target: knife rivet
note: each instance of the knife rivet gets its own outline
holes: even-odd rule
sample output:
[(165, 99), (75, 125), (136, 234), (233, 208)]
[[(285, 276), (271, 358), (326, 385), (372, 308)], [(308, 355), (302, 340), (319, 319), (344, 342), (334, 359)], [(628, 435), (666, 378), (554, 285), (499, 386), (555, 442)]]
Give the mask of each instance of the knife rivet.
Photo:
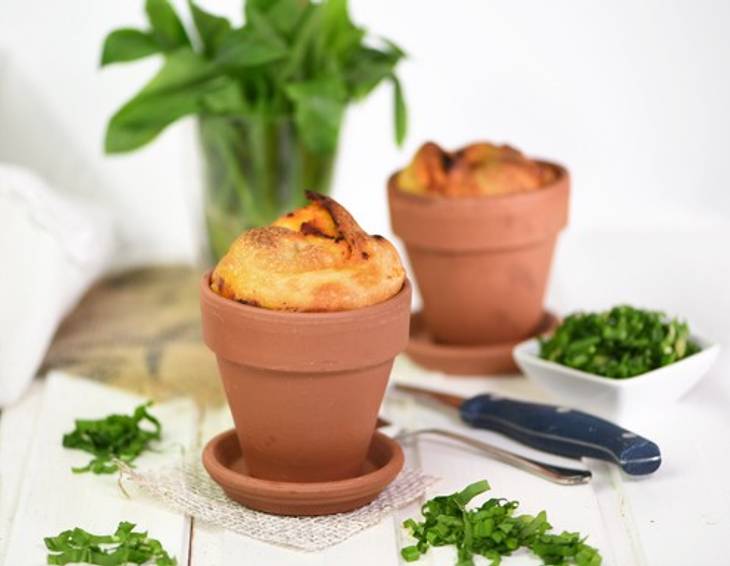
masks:
[(625, 439), (631, 438), (635, 438), (636, 436), (636, 434), (631, 432), (626, 432), (622, 433), (622, 438), (627, 438)]
[(557, 413), (567, 413), (571, 411), (571, 409), (566, 407), (558, 407), (556, 410)]

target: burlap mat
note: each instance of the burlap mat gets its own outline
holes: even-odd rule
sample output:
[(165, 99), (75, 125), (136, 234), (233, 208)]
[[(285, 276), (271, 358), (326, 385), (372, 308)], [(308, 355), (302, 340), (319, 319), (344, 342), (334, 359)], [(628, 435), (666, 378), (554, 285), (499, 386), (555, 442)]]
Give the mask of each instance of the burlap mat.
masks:
[(198, 462), (187, 462), (177, 467), (156, 470), (142, 471), (126, 466), (122, 466), (122, 478), (173, 509), (214, 525), (269, 543), (309, 551), (316, 551), (338, 544), (359, 532), (377, 524), (396, 509), (404, 506), (420, 497), (437, 479), (417, 470), (405, 469), (372, 503), (351, 512), (325, 516), (309, 517), (277, 516), (249, 509), (229, 499), (222, 490), (208, 475)]

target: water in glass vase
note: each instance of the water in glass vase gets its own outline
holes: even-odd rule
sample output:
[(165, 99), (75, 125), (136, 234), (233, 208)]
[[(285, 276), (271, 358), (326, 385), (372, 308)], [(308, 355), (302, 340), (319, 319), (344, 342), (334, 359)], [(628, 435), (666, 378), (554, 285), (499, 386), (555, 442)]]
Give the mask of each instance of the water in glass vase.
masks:
[(304, 144), (292, 119), (288, 118), (216, 117), (199, 117), (198, 124), (200, 144), (204, 159), (205, 213), (211, 260), (216, 261), (225, 254), (232, 241), (244, 230), (268, 224), (284, 213), (305, 204), (306, 189), (328, 194), (337, 150), (323, 153), (314, 152)]

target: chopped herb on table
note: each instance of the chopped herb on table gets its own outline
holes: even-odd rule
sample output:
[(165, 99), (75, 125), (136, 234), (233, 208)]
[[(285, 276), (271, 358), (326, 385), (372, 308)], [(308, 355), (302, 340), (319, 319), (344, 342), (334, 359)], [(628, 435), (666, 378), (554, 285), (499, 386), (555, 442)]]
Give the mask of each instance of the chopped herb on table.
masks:
[(601, 564), (602, 559), (598, 551), (584, 542), (585, 538), (576, 533), (566, 532), (555, 534), (548, 532), (552, 529), (543, 510), (535, 516), (514, 514), (519, 504), (515, 501), (491, 498), (479, 507), (469, 510), (466, 505), (475, 497), (491, 489), (488, 482), (484, 480), (468, 485), (463, 491), (446, 496), (438, 496), (426, 502), (422, 508), (423, 522), (407, 519), (403, 524), (418, 542), (414, 545), (403, 548), (401, 554), (407, 562), (417, 561), (432, 546), (455, 545), (458, 553), (457, 566), (474, 566), (473, 556), (479, 555), (491, 560), (491, 566), (498, 566), (501, 562), (501, 557), (510, 555), (515, 550), (525, 547), (541, 558), (545, 565), (559, 565), (597, 566)]
[(60, 565), (83, 563), (105, 566), (120, 566), (128, 564), (154, 564), (158, 566), (175, 566), (178, 562), (167, 553), (158, 540), (149, 538), (147, 532), (134, 532), (135, 524), (121, 521), (113, 535), (94, 535), (80, 528), (64, 531), (57, 536), (43, 538), (48, 551), (47, 564)]
[(540, 339), (540, 357), (573, 368), (599, 375), (614, 378), (628, 378), (677, 362), (699, 351), (699, 346), (691, 340), (688, 325), (675, 319), (669, 319), (661, 312), (638, 309), (624, 305), (614, 307), (607, 311), (591, 313), (575, 313), (567, 317), (551, 336)]
[[(96, 474), (107, 474), (116, 472), (118, 467), (114, 460), (120, 460), (126, 463), (130, 463), (149, 447), (150, 442), (160, 440), (162, 427), (159, 421), (146, 410), (152, 402), (137, 407), (131, 415), (113, 414), (98, 420), (85, 420), (79, 419), (75, 421), (75, 430), (63, 436), (63, 447), (83, 450), (95, 456), (86, 466), (72, 469), (74, 473), (92, 472)], [(152, 428), (144, 428), (140, 425), (146, 421)]]

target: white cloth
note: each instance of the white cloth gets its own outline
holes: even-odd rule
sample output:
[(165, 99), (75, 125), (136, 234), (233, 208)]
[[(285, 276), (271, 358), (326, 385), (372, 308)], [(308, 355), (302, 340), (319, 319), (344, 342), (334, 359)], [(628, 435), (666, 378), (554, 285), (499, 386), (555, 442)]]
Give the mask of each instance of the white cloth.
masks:
[(27, 169), (0, 163), (0, 407), (6, 406), (19, 398), (34, 376), (59, 323), (88, 287), (102, 272), (112, 254), (113, 238), (111, 218), (103, 209), (67, 198)]

